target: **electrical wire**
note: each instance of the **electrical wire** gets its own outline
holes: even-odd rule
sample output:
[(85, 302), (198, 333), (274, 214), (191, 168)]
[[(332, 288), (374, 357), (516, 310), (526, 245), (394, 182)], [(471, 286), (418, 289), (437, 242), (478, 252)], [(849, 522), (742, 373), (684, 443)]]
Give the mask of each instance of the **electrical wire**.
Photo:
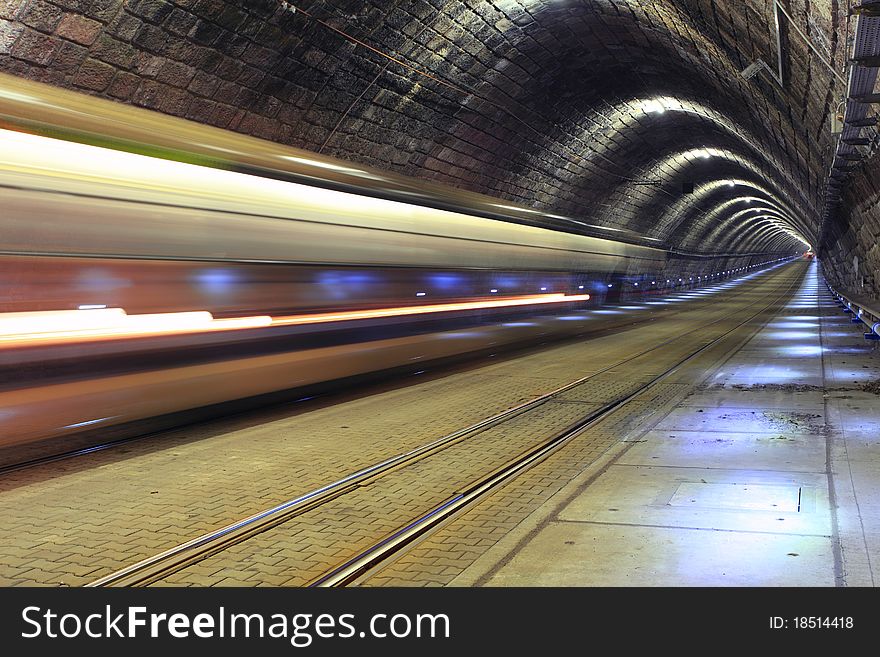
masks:
[(816, 55), (823, 64), (829, 69), (839, 82), (846, 85), (846, 80), (837, 71), (831, 62), (825, 58), (821, 52), (815, 47), (809, 37), (797, 26), (792, 17), (781, 4), (778, 0), (774, 0), (774, 5), (776, 9), (780, 10), (787, 19), (792, 28), (800, 35), (806, 44)]
[[(391, 55), (335, 26), (286, 0), (278, 0), (282, 5), (291, 10), (302, 15), (350, 42), (367, 50), (387, 60), (383, 67), (361, 93), (349, 106), (322, 145), (319, 153), (323, 150), (355, 105), (378, 80), (393, 62), (411, 72), (423, 77), (464, 96), (472, 96), (480, 99), (506, 114), (541, 138), (545, 135), (509, 108), (482, 96), (477, 90), (466, 85), (454, 83), (408, 62), (397, 56)], [(622, 175), (598, 167), (603, 173), (621, 180), (638, 184), (647, 184), (644, 179)], [(579, 154), (567, 147), (563, 142), (559, 145), (574, 159), (573, 163), (583, 167), (586, 160)], [(675, 197), (667, 190), (658, 185), (658, 190), (666, 196)], [(792, 23), (793, 27), (806, 39), (805, 35)], [(792, 18), (783, 10), (790, 22)], [(425, 32), (426, 26), (419, 34)]]
[[(461, 95), (475, 97), (491, 105), (509, 116), (542, 139), (546, 136), (529, 122), (507, 107), (483, 96), (475, 89), (466, 85), (454, 83), (407, 62), (399, 57), (387, 53), (342, 30), (304, 10), (293, 3), (286, 0), (278, 0), (282, 5), (304, 16), (352, 43), (362, 47), (379, 56), (389, 60), (383, 71), (393, 62), (409, 71), (439, 84)], [(563, 142), (559, 146), (573, 158), (573, 164), (584, 167), (587, 160), (582, 156), (568, 147)], [(599, 169), (604, 173), (622, 180), (633, 182), (641, 182), (641, 180), (609, 171), (605, 169)], [(372, 82), (367, 88), (372, 87)]]

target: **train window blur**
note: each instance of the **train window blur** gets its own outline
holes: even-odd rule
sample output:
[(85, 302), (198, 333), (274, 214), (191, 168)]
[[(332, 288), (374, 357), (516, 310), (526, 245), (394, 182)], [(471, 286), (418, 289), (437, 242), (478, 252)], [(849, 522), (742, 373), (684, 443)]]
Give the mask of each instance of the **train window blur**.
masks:
[[(574, 334), (591, 326), (587, 311), (608, 296), (607, 276), (662, 269), (668, 255), (661, 249), (540, 227), (516, 217), (523, 209), (451, 190), (444, 192), (414, 180), (400, 183), (400, 195), (377, 195), (370, 177), (357, 178), (365, 194), (296, 182), (300, 174), (315, 181), (315, 169), (294, 150), (279, 158), (285, 148), (172, 118), (3, 77), (2, 84), (28, 92), (0, 98), (9, 127), (21, 116), (29, 131), (0, 130), (0, 182), (5, 200), (0, 225), (5, 242), (0, 260), (0, 362), (16, 374), (0, 379), (0, 445), (43, 440), (350, 377)], [(40, 112), (70, 104), (77, 110), (62, 115), (92, 135), (114, 130), (123, 135), (102, 134), (100, 143), (124, 145), (120, 150), (42, 136), (59, 133), (59, 125), (32, 128), (32, 107), (19, 99), (44, 97)], [(170, 147), (182, 153), (206, 143), (213, 158), (224, 152), (232, 159), (216, 168), (143, 156), (157, 135), (180, 140)], [(436, 204), (416, 205), (400, 199), (416, 191)], [(343, 165), (326, 168), (327, 176), (353, 173)], [(514, 214), (497, 218), (483, 217), (487, 207)]]

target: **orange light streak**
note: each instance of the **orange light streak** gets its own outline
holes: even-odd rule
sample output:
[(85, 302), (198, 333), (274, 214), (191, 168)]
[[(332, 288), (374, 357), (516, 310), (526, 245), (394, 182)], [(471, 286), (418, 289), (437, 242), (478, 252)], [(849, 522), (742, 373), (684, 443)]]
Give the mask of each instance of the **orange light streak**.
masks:
[(486, 301), (464, 302), (397, 307), (391, 308), (303, 315), (273, 318), (272, 325), (295, 325), (380, 318), (470, 310), (582, 301), (588, 300), (590, 295), (570, 295), (556, 294), (531, 295)]
[(521, 296), (479, 301), (419, 305), (355, 311), (347, 311), (274, 317), (260, 316), (216, 319), (207, 311), (129, 315), (122, 308), (30, 312), (26, 313), (0, 313), (0, 347), (7, 347), (84, 342), (109, 339), (118, 339), (199, 333), (269, 327), (329, 323), (472, 310), (578, 302), (589, 300), (589, 294), (569, 295), (559, 293)]
[[(223, 319), (216, 319), (207, 311), (127, 315), (123, 309), (114, 308), (105, 313), (99, 310), (51, 311), (32, 313), (13, 313), (17, 315), (33, 315), (29, 318), (6, 318), (4, 314), (0, 314), (0, 345), (23, 346), (33, 344), (47, 344), (193, 333), (265, 327), (271, 325), (271, 317), (263, 316)], [(95, 313), (103, 313), (102, 317), (88, 317), (79, 322), (77, 315), (91, 315)], [(101, 324), (97, 323), (102, 319), (106, 320)]]

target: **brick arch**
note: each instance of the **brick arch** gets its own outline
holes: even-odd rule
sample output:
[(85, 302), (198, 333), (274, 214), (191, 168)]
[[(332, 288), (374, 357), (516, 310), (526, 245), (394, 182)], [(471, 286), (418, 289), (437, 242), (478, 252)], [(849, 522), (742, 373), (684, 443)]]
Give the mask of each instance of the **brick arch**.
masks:
[[(324, 153), (543, 207), (555, 207), (628, 228), (664, 204), (662, 196), (647, 198), (631, 213), (624, 202), (625, 183), (691, 142), (739, 151), (819, 231), (819, 212), (833, 144), (828, 128), (829, 105), (836, 94), (830, 73), (790, 31), (783, 38), (786, 84), (782, 89), (763, 75), (746, 82), (737, 72), (760, 56), (772, 63), (776, 48), (765, 0), (659, 0), (649, 3), (621, 0), (496, 0), (490, 3), (431, 0), (301, 0), (293, 13), (273, 0), (5, 0), (0, 5), (0, 66), (2, 70)], [(860, 260), (878, 268), (876, 205), (880, 174), (866, 166), (848, 195), (839, 225), (825, 226), (830, 250), (837, 253), (843, 244), (862, 253)], [(835, 0), (790, 3), (791, 12), (840, 70), (846, 60), (843, 10)], [(631, 100), (664, 94), (705, 105), (737, 130), (720, 133), (693, 113), (616, 129), (617, 117)], [(334, 27), (415, 68), (465, 89), (464, 93), (420, 75), (342, 37)], [(586, 164), (560, 157), (574, 147)], [(688, 228), (689, 220), (674, 239), (693, 240)], [(585, 157), (590, 147), (603, 152)]]

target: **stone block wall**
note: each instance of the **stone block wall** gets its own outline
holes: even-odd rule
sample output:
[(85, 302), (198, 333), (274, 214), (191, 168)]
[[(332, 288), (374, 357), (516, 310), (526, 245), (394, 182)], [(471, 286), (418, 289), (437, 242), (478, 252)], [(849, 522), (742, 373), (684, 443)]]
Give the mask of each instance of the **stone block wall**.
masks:
[[(681, 197), (681, 182), (701, 183), (729, 176), (760, 187), (789, 206), (802, 233), (813, 233), (831, 146), (827, 130), (829, 73), (814, 62), (807, 46), (785, 33), (788, 87), (784, 95), (764, 78), (747, 81), (738, 72), (752, 58), (775, 46), (766, 30), (752, 28), (767, 20), (764, 0), (660, 0), (650, 3), (615, 0), (454, 0), (305, 0), (288, 4), (273, 0), (0, 0), (0, 70), (231, 130), (581, 218), (600, 226), (632, 228), (672, 245), (720, 252), (777, 250), (791, 245), (722, 222), (719, 230), (710, 209), (739, 190)], [(838, 60), (845, 55), (838, 39), (840, 8), (818, 0), (789, 7)], [(725, 154), (706, 162), (691, 154), (708, 147)], [(654, 177), (661, 180), (659, 187), (638, 184)], [(651, 110), (660, 98), (669, 112)]]

